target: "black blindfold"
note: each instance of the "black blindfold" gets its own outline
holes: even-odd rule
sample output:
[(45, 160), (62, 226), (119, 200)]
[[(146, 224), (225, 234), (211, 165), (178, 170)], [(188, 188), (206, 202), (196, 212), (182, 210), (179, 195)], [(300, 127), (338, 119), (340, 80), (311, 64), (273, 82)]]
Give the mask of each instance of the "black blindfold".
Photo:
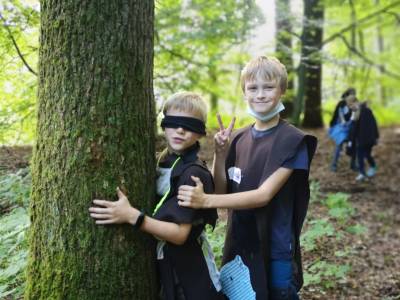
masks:
[(204, 135), (206, 134), (206, 130), (205, 123), (202, 121), (196, 118), (189, 117), (175, 116), (168, 116), (168, 115), (163, 118), (161, 122), (161, 126), (163, 129), (166, 128), (178, 128), (180, 127), (186, 130)]

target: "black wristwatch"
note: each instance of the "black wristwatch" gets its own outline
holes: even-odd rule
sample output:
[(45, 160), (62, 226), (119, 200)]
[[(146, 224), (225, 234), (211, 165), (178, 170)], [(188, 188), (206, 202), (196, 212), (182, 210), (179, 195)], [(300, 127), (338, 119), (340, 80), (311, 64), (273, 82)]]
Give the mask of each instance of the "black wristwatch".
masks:
[(135, 224), (132, 226), (136, 229), (140, 229), (141, 226), (143, 222), (146, 215), (143, 211), (141, 211), (137, 219)]

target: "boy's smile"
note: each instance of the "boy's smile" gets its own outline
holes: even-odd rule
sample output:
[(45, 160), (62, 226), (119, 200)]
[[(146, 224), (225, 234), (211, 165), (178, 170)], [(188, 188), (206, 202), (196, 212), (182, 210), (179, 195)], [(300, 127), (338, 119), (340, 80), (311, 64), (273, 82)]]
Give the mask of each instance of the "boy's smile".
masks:
[(256, 79), (247, 81), (245, 84), (244, 96), (249, 105), (256, 113), (265, 114), (269, 112), (277, 105), (280, 100), (282, 93), (279, 85), (275, 79), (275, 81), (267, 80), (257, 74)]

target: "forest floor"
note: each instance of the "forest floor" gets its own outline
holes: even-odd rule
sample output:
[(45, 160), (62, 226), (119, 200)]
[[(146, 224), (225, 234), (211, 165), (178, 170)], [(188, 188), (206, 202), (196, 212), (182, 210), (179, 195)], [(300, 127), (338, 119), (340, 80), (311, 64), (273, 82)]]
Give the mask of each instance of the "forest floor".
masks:
[[(319, 182), (322, 192), (329, 193), (343, 192), (350, 194), (350, 201), (356, 210), (354, 220), (367, 228), (366, 232), (362, 235), (348, 239), (344, 238), (339, 245), (329, 245), (334, 248), (343, 248), (350, 247), (351, 255), (341, 259), (352, 266), (343, 285), (338, 285), (324, 293), (320, 291), (304, 289), (303, 295), (304, 299), (400, 299), (400, 183), (400, 128), (392, 127), (380, 129), (381, 137), (378, 144), (373, 150), (373, 154), (376, 159), (378, 170), (377, 175), (367, 182), (360, 183), (355, 181), (356, 174), (349, 169), (350, 162), (347, 156), (342, 157), (337, 174), (329, 171), (329, 164), (332, 156), (334, 144), (327, 138), (325, 131), (317, 131), (311, 132), (319, 138), (319, 144), (318, 149), (312, 165), (310, 178)], [(324, 251), (304, 256), (304, 265), (310, 264), (317, 254), (324, 256)], [(319, 207), (311, 205), (308, 215), (308, 219), (314, 218), (320, 211)]]
[[(349, 158), (344, 155), (340, 161), (338, 172), (334, 173), (329, 170), (329, 165), (334, 145), (327, 137), (325, 130), (314, 130), (308, 132), (318, 137), (319, 143), (317, 151), (312, 163), (310, 179), (319, 182), (321, 197), (330, 193), (346, 193), (350, 195), (349, 200), (355, 211), (351, 218), (366, 228), (364, 234), (354, 235), (344, 235), (340, 240), (327, 236), (322, 244), (314, 251), (304, 252), (303, 263), (306, 269), (316, 261), (326, 260), (340, 264), (350, 264), (350, 270), (343, 279), (338, 280), (331, 286), (308, 285), (302, 289), (301, 295), (303, 299), (400, 299), (400, 182), (400, 127), (381, 128), (381, 138), (378, 145), (374, 148), (373, 153), (376, 158), (378, 167), (377, 175), (368, 181), (360, 183), (355, 181), (356, 174), (349, 169)], [(12, 148), (0, 147), (0, 171), (13, 171), (27, 167), (31, 152), (30, 147), (16, 147)], [(311, 202), (307, 218), (309, 220), (325, 218), (326, 210), (319, 201)], [(202, 143), (203, 147), (200, 157), (210, 163), (212, 158), (213, 136), (211, 132)], [(347, 251), (348, 255), (334, 256), (332, 249)], [(222, 212), (221, 217), (226, 217)]]

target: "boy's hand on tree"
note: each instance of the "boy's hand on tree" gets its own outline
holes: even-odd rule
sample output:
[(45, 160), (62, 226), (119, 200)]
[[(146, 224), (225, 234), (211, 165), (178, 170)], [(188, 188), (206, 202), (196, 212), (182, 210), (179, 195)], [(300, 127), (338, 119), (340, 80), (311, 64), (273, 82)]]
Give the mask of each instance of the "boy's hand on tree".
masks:
[(228, 127), (229, 128), (225, 128), (222, 121), (221, 115), (217, 112), (217, 118), (219, 125), (219, 131), (215, 134), (214, 138), (215, 146), (215, 150), (217, 154), (222, 154), (226, 153), (227, 148), (228, 150), (229, 141), (232, 131), (233, 130), (236, 118), (234, 116), (230, 123)]
[(138, 217), (140, 213), (140, 211), (130, 205), (128, 199), (124, 193), (118, 188), (117, 189), (118, 201), (110, 201), (97, 199), (93, 200), (93, 204), (101, 207), (89, 207), (90, 216), (96, 220), (96, 224), (115, 224), (128, 223), (135, 224)]
[(183, 207), (200, 208), (207, 208), (208, 204), (207, 198), (207, 194), (204, 193), (203, 185), (201, 181), (198, 177), (191, 176), (192, 180), (195, 182), (195, 186), (183, 185), (180, 186), (178, 192), (178, 204)]

